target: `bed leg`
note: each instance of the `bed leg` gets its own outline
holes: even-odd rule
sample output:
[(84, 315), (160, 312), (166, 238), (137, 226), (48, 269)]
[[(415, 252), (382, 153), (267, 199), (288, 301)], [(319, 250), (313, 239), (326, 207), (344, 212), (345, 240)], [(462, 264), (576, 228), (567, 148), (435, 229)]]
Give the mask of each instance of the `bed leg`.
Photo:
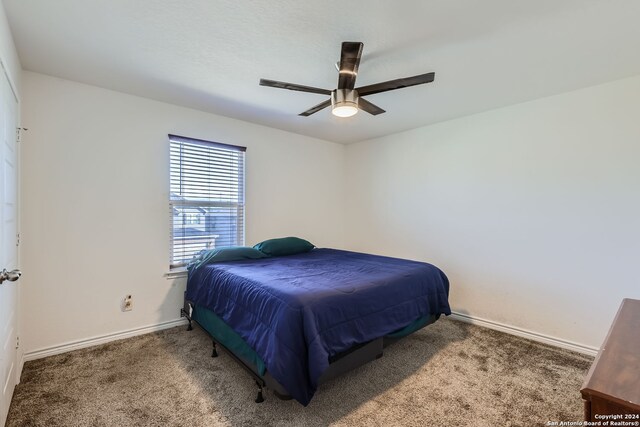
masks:
[(263, 388), (256, 380), (256, 383), (258, 387), (258, 393), (255, 401), (256, 403), (260, 403), (264, 402), (263, 392)]
[[(186, 310), (183, 308), (181, 308), (180, 311), (180, 317), (186, 317), (188, 321), (188, 324), (187, 331), (191, 331), (193, 329), (192, 326), (192, 320), (190, 316), (191, 315), (188, 315)], [(185, 305), (186, 307), (186, 302)]]
[(216, 349), (216, 345), (215, 341), (212, 341), (213, 346), (212, 350), (212, 354), (211, 357), (218, 357), (218, 354)]

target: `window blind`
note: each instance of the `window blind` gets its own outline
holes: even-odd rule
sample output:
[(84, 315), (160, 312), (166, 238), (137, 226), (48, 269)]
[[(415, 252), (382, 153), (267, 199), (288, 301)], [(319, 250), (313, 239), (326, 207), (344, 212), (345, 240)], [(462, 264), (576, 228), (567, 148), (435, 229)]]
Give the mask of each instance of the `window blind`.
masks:
[(172, 268), (183, 266), (201, 251), (226, 246), (240, 246), (244, 244), (244, 168), (246, 148), (174, 135), (169, 135), (170, 149), (170, 177), (171, 245), (170, 264)]

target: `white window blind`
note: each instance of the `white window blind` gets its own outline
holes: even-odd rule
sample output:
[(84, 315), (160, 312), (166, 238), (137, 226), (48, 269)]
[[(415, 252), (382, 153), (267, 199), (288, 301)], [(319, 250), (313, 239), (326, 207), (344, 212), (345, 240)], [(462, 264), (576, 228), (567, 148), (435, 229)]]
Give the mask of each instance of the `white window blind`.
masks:
[(170, 147), (170, 176), (171, 250), (170, 263), (172, 268), (183, 266), (196, 254), (202, 250), (225, 246), (238, 246), (244, 244), (244, 165), (246, 148), (173, 135), (169, 135)]

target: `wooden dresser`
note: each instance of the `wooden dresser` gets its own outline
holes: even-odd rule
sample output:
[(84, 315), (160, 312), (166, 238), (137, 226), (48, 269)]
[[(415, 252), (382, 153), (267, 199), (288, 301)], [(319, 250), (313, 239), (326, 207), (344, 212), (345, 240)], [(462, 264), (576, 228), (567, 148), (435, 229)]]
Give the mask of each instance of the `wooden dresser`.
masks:
[(581, 393), (584, 400), (585, 421), (603, 421), (616, 419), (611, 417), (603, 417), (603, 415), (621, 415), (616, 421), (640, 422), (640, 300), (624, 299), (605, 340), (585, 379)]

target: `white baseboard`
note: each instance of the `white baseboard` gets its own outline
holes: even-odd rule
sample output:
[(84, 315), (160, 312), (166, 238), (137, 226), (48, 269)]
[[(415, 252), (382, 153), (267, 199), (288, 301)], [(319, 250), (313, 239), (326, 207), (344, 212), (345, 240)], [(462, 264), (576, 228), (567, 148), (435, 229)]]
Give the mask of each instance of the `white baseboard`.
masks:
[[(186, 319), (182, 318), (158, 324), (114, 333), (71, 342), (51, 347), (36, 350), (25, 353), (20, 361), (19, 368), (20, 373), (24, 362), (34, 360), (75, 350), (89, 347), (162, 330), (173, 327), (187, 324)], [(496, 330), (535, 341), (566, 349), (593, 356), (597, 354), (598, 348), (587, 346), (558, 338), (501, 323), (461, 313), (452, 312), (451, 318), (461, 321)]]
[(21, 363), (67, 352), (79, 349), (107, 343), (118, 340), (132, 337), (162, 330), (173, 327), (187, 324), (187, 320), (183, 318), (157, 324), (99, 336), (66, 343), (46, 348), (36, 350), (25, 353)]
[(554, 337), (501, 323), (461, 313), (452, 312), (451, 318), (468, 323), (496, 330), (535, 341), (562, 348), (588, 355), (594, 356), (598, 353), (598, 348), (588, 346)]

